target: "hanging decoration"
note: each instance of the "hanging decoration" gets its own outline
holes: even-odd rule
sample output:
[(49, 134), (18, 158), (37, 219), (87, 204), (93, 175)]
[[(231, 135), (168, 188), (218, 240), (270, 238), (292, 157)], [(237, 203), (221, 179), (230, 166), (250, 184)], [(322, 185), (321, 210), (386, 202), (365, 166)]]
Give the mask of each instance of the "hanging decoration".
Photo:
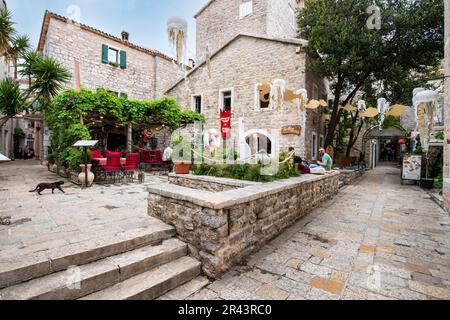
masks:
[(386, 116), (400, 117), (402, 115), (406, 112), (406, 108), (404, 105), (398, 104), (396, 104), (390, 108), (386, 113)]
[(340, 106), (340, 109), (350, 112), (352, 112), (352, 113), (357, 111), (357, 108), (350, 104), (345, 105), (344, 107)]
[(420, 138), (422, 146), (422, 149), (427, 153), (429, 149), (429, 143), (430, 139), (433, 129), (433, 125), (434, 111), (438, 98), (438, 93), (434, 91), (430, 90), (426, 90), (423, 88), (416, 88), (413, 92), (413, 102), (416, 114), (417, 130), (420, 134)]
[(359, 100), (358, 103), (357, 109), (359, 113), (359, 114), (363, 113), (367, 110), (367, 106), (365, 101), (363, 100)]
[(320, 102), (317, 100), (311, 99), (313, 100), (310, 100), (306, 106), (306, 108), (311, 109), (318, 109), (316, 108), (320, 107)]
[(270, 95), (271, 100), (276, 111), (282, 111), (284, 106), (284, 97), (286, 90), (286, 81), (282, 79), (274, 79)]
[(381, 131), (383, 128), (384, 122), (386, 117), (386, 113), (389, 108), (389, 105), (386, 99), (385, 98), (381, 98), (377, 100), (377, 109), (380, 116), (378, 122), (378, 126)]
[(298, 107), (302, 112), (305, 111), (306, 104), (308, 100), (308, 94), (306, 89), (300, 89), (296, 91), (296, 95), (298, 98)]
[(176, 51), (176, 59), (178, 64), (182, 64), (185, 60), (186, 48), (187, 36), (188, 26), (187, 22), (184, 18), (180, 17), (169, 17), (167, 24), (167, 29), (169, 41), (172, 47), (174, 47)]

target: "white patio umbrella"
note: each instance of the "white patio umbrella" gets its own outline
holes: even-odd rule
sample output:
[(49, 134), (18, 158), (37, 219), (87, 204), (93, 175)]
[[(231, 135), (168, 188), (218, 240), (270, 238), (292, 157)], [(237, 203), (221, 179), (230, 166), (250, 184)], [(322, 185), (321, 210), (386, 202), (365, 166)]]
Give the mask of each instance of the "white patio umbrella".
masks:
[(11, 161), (11, 160), (2, 154), (0, 152), (0, 162), (4, 162)]

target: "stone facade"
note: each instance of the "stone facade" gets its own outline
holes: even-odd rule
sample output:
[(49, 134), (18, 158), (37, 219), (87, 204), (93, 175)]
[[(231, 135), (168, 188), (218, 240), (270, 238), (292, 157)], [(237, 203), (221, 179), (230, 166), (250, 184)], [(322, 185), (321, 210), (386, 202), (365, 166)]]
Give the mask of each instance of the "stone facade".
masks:
[[(119, 93), (127, 94), (130, 98), (152, 99), (161, 97), (165, 91), (178, 77), (180, 69), (170, 58), (156, 51), (145, 49), (87, 26), (74, 23), (63, 17), (47, 12), (44, 18), (44, 23), (38, 50), (55, 59), (72, 72), (73, 75), (67, 89), (76, 87), (75, 78), (75, 60), (80, 63), (81, 86), (92, 89), (103, 88)], [(125, 51), (127, 55), (127, 65), (125, 69), (108, 64), (102, 62), (102, 45), (107, 45), (119, 51)]]
[[(190, 108), (192, 96), (200, 95), (202, 99), (202, 113), (206, 119), (206, 130), (214, 128), (220, 131), (220, 90), (232, 90), (232, 123), (236, 122), (239, 118), (243, 118), (243, 123), (247, 132), (255, 130), (269, 137), (278, 136), (281, 150), (286, 151), (291, 146), (295, 148), (298, 155), (304, 157), (311, 158), (310, 141), (314, 124), (318, 140), (321, 132), (320, 117), (316, 111), (299, 112), (295, 102), (285, 102), (285, 111), (282, 113), (271, 110), (264, 110), (259, 108), (257, 94), (257, 84), (265, 80), (282, 79), (286, 81), (288, 89), (296, 91), (301, 88), (308, 88), (307, 75), (305, 68), (306, 55), (301, 47), (304, 42), (300, 40), (278, 40), (255, 36), (239, 35), (213, 56), (210, 63), (211, 79), (208, 74), (208, 67), (206, 63), (202, 63), (189, 73), (187, 81), (181, 80), (166, 93), (174, 96), (181, 105)], [(281, 135), (282, 127), (293, 125), (301, 125), (301, 136), (293, 135)], [(323, 84), (318, 83), (319, 92), (326, 92)]]
[(301, 177), (265, 184), (261, 184), (217, 193), (187, 188), (176, 185), (154, 186), (149, 188), (149, 195), (148, 214), (174, 226), (179, 237), (188, 243), (191, 254), (202, 262), (203, 270), (208, 276), (216, 278), (253, 252), (278, 235), (286, 228), (328, 199), (333, 197), (339, 190), (339, 173), (334, 173), (326, 176), (305, 175)]
[[(292, 24), (290, 17), (301, 7), (303, 7), (303, 0), (280, 0), (276, 1), (270, 0), (212, 0), (197, 13), (196, 18), (197, 27), (196, 31), (197, 43), (197, 60), (203, 60), (208, 49), (210, 53), (216, 52), (231, 39), (240, 34), (264, 35), (269, 37), (280, 38), (296, 38), (296, 24)], [(240, 8), (242, 4), (248, 4), (251, 3), (251, 13), (243, 17), (240, 14)]]
[[(444, 155), (444, 176), (445, 180), (444, 185), (444, 201), (446, 209), (450, 214), (450, 148), (449, 143), (445, 142)], [(450, 72), (450, 2), (445, 0), (445, 75), (449, 76)], [(450, 138), (450, 78), (445, 78), (445, 125), (446, 141)]]

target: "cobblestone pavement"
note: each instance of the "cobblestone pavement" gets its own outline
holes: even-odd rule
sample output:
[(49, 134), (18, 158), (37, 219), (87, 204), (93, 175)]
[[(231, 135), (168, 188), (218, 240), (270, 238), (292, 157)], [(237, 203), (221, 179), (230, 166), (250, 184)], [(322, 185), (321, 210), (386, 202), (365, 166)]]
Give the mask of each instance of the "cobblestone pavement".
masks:
[(137, 233), (154, 225), (163, 224), (158, 220), (147, 216), (147, 193), (143, 190), (150, 184), (168, 182), (166, 177), (146, 175), (146, 184), (133, 184), (117, 186), (98, 186), (85, 190), (68, 182), (63, 187), (66, 195), (55, 189), (55, 195), (49, 190), (44, 191), (42, 196), (30, 192), (38, 183), (64, 180), (33, 161), (18, 161), (0, 164), (0, 216), (12, 216), (11, 226), (0, 226), (0, 268), (5, 265), (22, 261), (30, 263), (34, 260), (51, 251), (64, 250), (69, 247), (93, 245), (98, 241), (119, 237), (125, 234)]
[(449, 299), (450, 277), (450, 218), (422, 190), (414, 186), (404, 186), (400, 185), (399, 170), (391, 167), (380, 167), (365, 176), (358, 184), (344, 188), (335, 199), (315, 210), (253, 256), (243, 265), (234, 268), (221, 278), (187, 299), (236, 299), (240, 300), (263, 299), (315, 300), (320, 299), (367, 299), (371, 300), (382, 299)]

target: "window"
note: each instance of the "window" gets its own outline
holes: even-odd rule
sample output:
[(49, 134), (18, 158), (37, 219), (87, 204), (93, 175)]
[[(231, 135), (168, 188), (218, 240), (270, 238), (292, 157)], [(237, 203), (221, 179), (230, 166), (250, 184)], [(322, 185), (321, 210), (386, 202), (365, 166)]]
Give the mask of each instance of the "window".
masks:
[(127, 52), (122, 50), (117, 49), (106, 44), (102, 44), (102, 63), (104, 64), (108, 64), (113, 65), (122, 69), (126, 69), (127, 67)]
[(312, 160), (317, 160), (317, 153), (318, 149), (317, 140), (317, 136), (316, 132), (313, 132), (312, 135), (312, 151), (311, 156), (312, 154)]
[(294, 9), (290, 6), (289, 7), (289, 21), (290, 25), (294, 31), (295, 29), (296, 31), (296, 14)]
[(200, 95), (196, 96), (193, 96), (192, 99), (192, 110), (196, 112), (201, 114), (202, 112), (202, 96)]
[(252, 14), (253, 10), (253, 6), (252, 1), (248, 1), (250, 2), (246, 2), (240, 5), (240, 17), (241, 19), (247, 16)]
[(319, 146), (320, 148), (324, 148), (325, 147), (324, 144), (324, 136), (322, 135), (320, 135), (319, 140)]
[(116, 49), (109, 47), (108, 52), (108, 60), (110, 63), (114, 63), (118, 64), (119, 62), (119, 51)]
[(262, 89), (257, 87), (256, 85), (257, 95), (257, 104), (259, 109), (269, 109), (270, 105), (270, 92), (268, 92), (264, 93)]
[(233, 95), (231, 90), (223, 90), (225, 91), (221, 91), (220, 100), (220, 106), (221, 110), (225, 111), (232, 110), (232, 105)]

